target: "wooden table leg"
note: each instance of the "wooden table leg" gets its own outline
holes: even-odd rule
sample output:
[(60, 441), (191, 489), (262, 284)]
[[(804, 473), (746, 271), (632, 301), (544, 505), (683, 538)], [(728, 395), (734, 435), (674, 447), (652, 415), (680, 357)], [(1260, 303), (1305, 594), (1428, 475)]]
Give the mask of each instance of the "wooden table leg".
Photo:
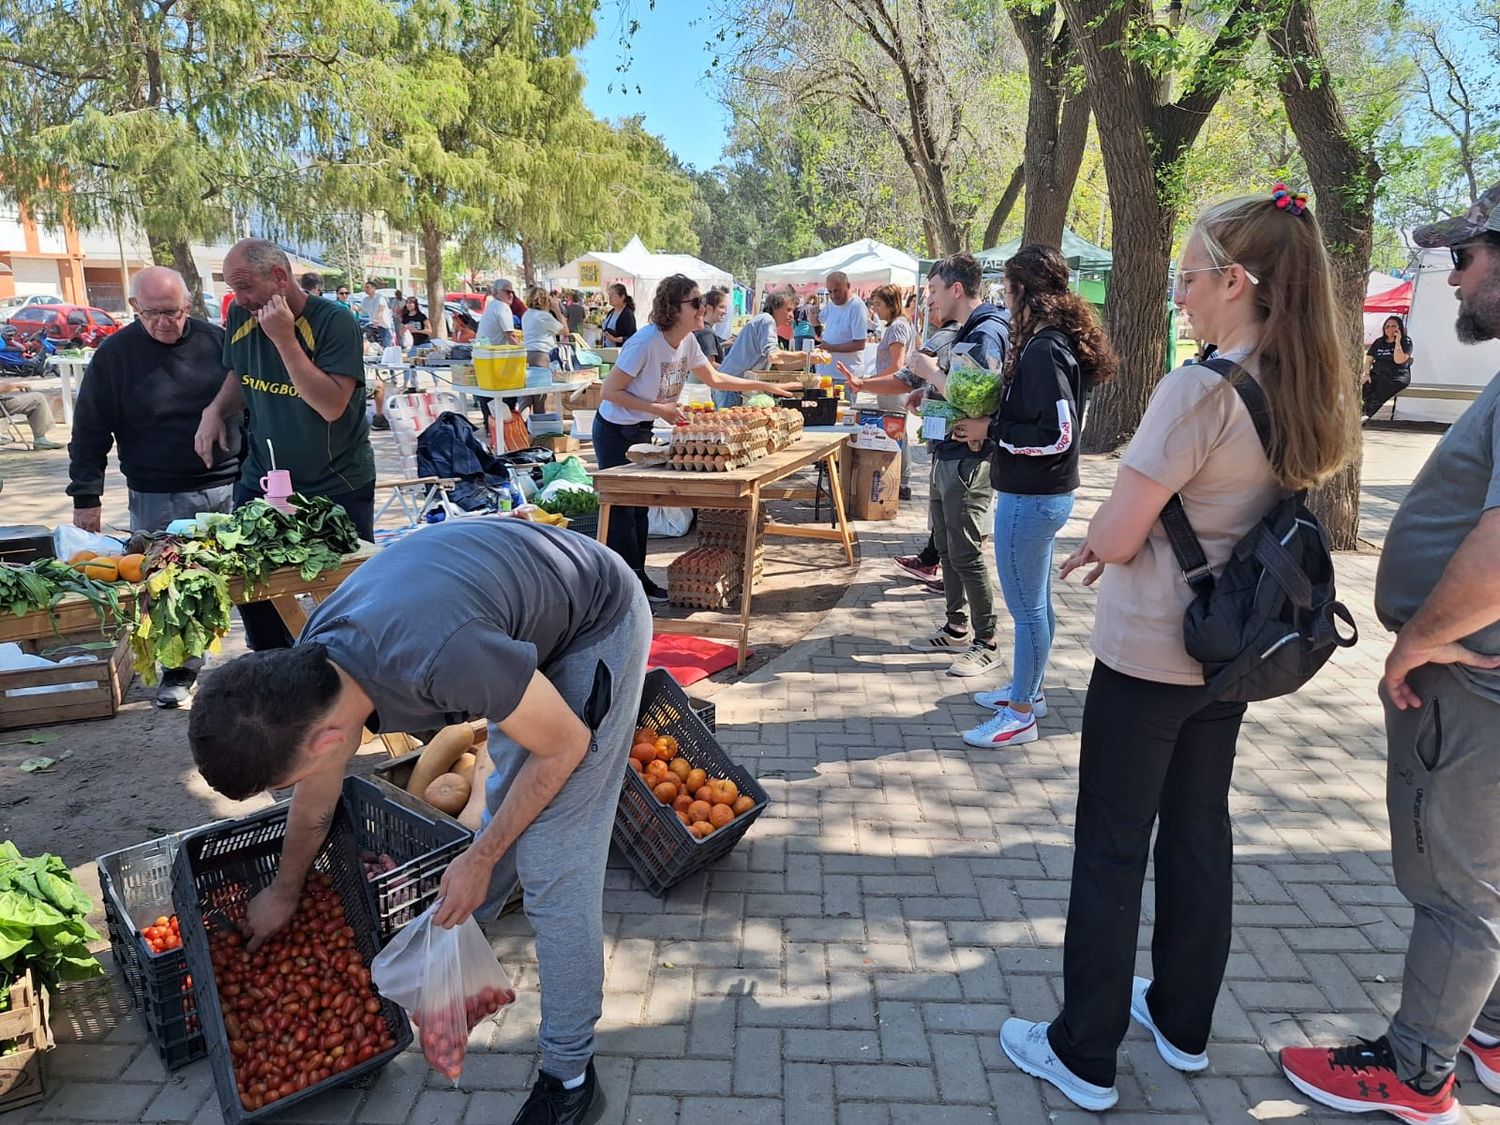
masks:
[(307, 620), (307, 614), (303, 611), (296, 594), (285, 594), (275, 596), (269, 599), (278, 612), (284, 623), (294, 639), (299, 636)]
[(848, 565), (854, 565), (853, 537), (849, 527), (841, 485), (837, 450), (830, 452), (825, 461), (827, 465), (833, 505), (837, 519), (837, 525), (844, 548)]
[(753, 590), (753, 581), (760, 498), (760, 488), (759, 483), (752, 485), (746, 517), (746, 530), (738, 646), (737, 673), (743, 673), (746, 659)]
[(613, 504), (607, 501), (599, 505), (596, 540), (600, 542), (607, 542), (607, 537)]

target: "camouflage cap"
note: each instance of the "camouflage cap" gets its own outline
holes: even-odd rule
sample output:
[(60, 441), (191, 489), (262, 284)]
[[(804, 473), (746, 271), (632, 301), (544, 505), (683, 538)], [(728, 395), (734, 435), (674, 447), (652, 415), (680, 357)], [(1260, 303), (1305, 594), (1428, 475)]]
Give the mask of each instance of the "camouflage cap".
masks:
[(1500, 182), (1486, 190), (1465, 214), (1420, 227), (1413, 231), (1412, 237), (1417, 246), (1427, 248), (1452, 247), (1477, 238), (1487, 232), (1500, 233), (1500, 192)]

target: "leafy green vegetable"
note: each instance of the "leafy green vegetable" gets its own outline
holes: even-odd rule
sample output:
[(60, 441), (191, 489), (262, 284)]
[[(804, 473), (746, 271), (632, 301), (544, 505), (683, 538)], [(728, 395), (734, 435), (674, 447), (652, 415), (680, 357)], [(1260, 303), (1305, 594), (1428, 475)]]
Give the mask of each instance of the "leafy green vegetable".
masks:
[(100, 940), (100, 935), (85, 922), (92, 905), (61, 859), (48, 853), (36, 858), (23, 857), (11, 841), (0, 842), (0, 978), (14, 979), (30, 967), (44, 985), (55, 986), (58, 982), (102, 975), (103, 969), (87, 948), (87, 943)]
[(570, 517), (597, 513), (599, 508), (597, 494), (591, 490), (587, 491), (580, 489), (560, 489), (552, 497), (538, 502), (537, 506), (547, 512)]
[(955, 356), (948, 372), (944, 396), (948, 402), (962, 411), (963, 418), (980, 418), (992, 415), (999, 405), (1001, 386), (999, 373), (982, 368), (965, 356)]
[(922, 403), (921, 412), (922, 417), (937, 417), (945, 419), (949, 424), (946, 429), (952, 430), (952, 423), (962, 420), (967, 416), (959, 408), (950, 403), (940, 399), (928, 398)]
[(342, 557), (359, 547), (358, 535), (346, 511), (325, 497), (306, 497), (295, 493), (288, 501), (297, 510), (288, 514), (259, 499), (236, 510), (228, 520), (211, 529), (212, 541), (225, 555), (220, 556), (229, 567), (246, 578), (247, 590), (263, 582), (267, 573), (285, 566), (296, 566), (305, 581), (342, 564)]
[(135, 669), (149, 687), (157, 681), (157, 664), (167, 668), (181, 667), (189, 657), (201, 657), (205, 652), (216, 648), (219, 639), (228, 632), (231, 624), (231, 603), (226, 579), (203, 566), (175, 559), (151, 572), (146, 582), (137, 624), (131, 640)]

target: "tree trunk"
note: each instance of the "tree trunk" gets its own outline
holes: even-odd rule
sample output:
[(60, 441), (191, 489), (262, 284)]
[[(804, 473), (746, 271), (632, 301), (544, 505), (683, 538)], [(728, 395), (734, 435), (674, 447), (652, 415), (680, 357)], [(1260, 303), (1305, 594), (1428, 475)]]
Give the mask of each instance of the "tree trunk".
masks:
[(442, 234), (433, 222), (423, 222), (421, 234), (424, 258), (429, 328), (433, 338), (447, 338), (445, 302), (446, 292), (443, 280), (442, 249), (443, 243)]
[[(1372, 154), (1369, 139), (1362, 144), (1349, 126), (1322, 55), (1313, 11), (1307, 0), (1289, 0), (1284, 19), (1268, 29), (1268, 40), (1284, 66), (1278, 81), (1289, 120), (1307, 164), (1323, 236), (1332, 261), (1335, 307), (1341, 316), (1349, 393), (1359, 400), (1363, 346), (1363, 305), (1373, 239), (1375, 190), (1383, 172)], [(1360, 491), (1359, 433), (1352, 435), (1354, 454), (1347, 466), (1312, 494), (1311, 505), (1325, 526), (1332, 548), (1346, 551), (1357, 547)]]
[(530, 239), (523, 237), (519, 240), (522, 257), (522, 273), (524, 285), (528, 287), (535, 284), (534, 277), (535, 264), (533, 248)]
[(1000, 232), (1009, 217), (1020, 194), (1025, 177), (1026, 164), (1023, 160), (1013, 172), (1007, 185), (995, 207), (984, 233), (979, 249), (990, 249), (998, 243)]
[(1069, 90), (1069, 72), (1078, 60), (1066, 20), (1055, 33), (1056, 9), (1050, 6), (1036, 13), (1012, 8), (1011, 19), (1027, 56), (1030, 81), (1025, 142), (1025, 213), (1022, 242), (1060, 246), (1068, 208), (1086, 144), (1089, 118), (1089, 101), (1086, 89)]
[(203, 283), (192, 254), (189, 239), (179, 231), (148, 230), (147, 234), (154, 264), (174, 269), (181, 275), (189, 291), (193, 315), (204, 318), (207, 314), (203, 293)]

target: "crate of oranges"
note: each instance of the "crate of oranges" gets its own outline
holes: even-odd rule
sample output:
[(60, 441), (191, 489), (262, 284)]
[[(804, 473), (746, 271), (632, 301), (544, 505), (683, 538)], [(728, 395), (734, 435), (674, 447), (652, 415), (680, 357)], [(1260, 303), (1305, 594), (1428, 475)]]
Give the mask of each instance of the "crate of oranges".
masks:
[(683, 879), (732, 850), (767, 805), (768, 795), (748, 772), (730, 760), (693, 708), (692, 702), (665, 670), (655, 669), (646, 676), (638, 725), (622, 787), (612, 838), (647, 888), (658, 897)]

